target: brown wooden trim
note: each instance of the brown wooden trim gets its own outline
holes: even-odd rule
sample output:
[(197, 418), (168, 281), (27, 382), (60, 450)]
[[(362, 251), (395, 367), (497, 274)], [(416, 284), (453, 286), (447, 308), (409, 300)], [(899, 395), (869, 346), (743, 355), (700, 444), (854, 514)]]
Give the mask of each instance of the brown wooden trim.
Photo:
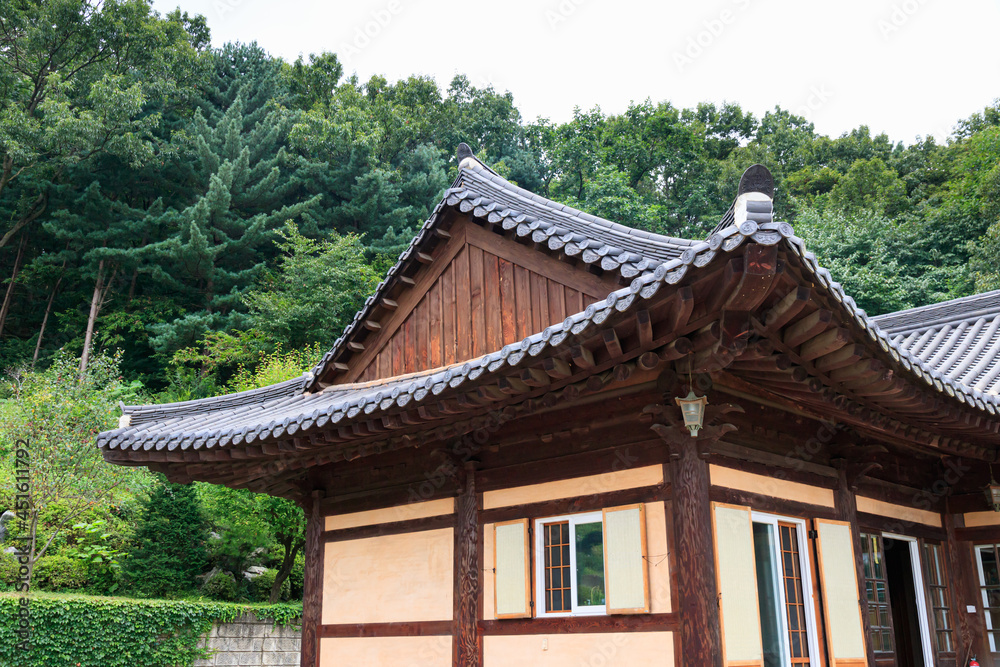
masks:
[(427, 636), (452, 636), (454, 621), (419, 621), (417, 622), (402, 622), (320, 625), (318, 635), (322, 638), (345, 637), (404, 637)]
[(618, 280), (611, 278), (603, 279), (585, 270), (571, 266), (548, 255), (509, 240), (502, 236), (470, 223), (466, 228), (466, 239), (467, 243), (558, 283), (576, 290), (593, 298), (600, 299), (619, 287)]
[(960, 528), (956, 527), (954, 530), (955, 539), (961, 541), (966, 541), (978, 543), (1000, 543), (1000, 525), (994, 526), (986, 526), (966, 528)]
[(646, 438), (639, 441), (588, 451), (573, 453), (483, 470), (477, 476), (477, 487), (484, 492), (564, 480), (614, 472), (620, 472), (662, 463), (662, 447), (658, 441)]
[(799, 518), (812, 518), (835, 519), (839, 516), (835, 509), (829, 507), (798, 502), (759, 494), (716, 486), (712, 486), (709, 492), (710, 501), (744, 506), (748, 506), (753, 510), (789, 516)]
[(862, 532), (869, 532), (890, 533), (904, 536), (943, 541), (948, 537), (944, 529), (901, 519), (880, 515), (858, 512), (858, 524)]
[(488, 620), (479, 622), (479, 632), (483, 636), (589, 633), (675, 631), (680, 628), (680, 619), (677, 613), (662, 613), (658, 614), (606, 615), (581, 616), (557, 618), (539, 618), (516, 620)]
[(669, 485), (649, 486), (569, 498), (491, 509), (480, 512), (480, 524), (495, 523), (523, 518), (533, 519), (568, 514), (597, 511), (610, 507), (640, 503), (652, 502), (669, 499), (670, 492)]
[(308, 508), (306, 533), (304, 577), (304, 585), (300, 663), (301, 667), (319, 667), (320, 653), (318, 629), (321, 623), (324, 569), (324, 551), (321, 536), (324, 519), (320, 511), (322, 491), (316, 491)]
[(321, 536), (321, 540), (325, 543), (335, 542), (408, 533), (454, 527), (456, 519), (454, 514), (445, 515), (385, 523), (324, 531)]
[(419, 479), (402, 482), (397, 485), (360, 492), (340, 497), (327, 497), (321, 503), (321, 510), (324, 516), (329, 516), (381, 509), (385, 509), (414, 502), (438, 500), (455, 496), (455, 486), (449, 477), (432, 494), (419, 495), (420, 486), (428, 480)]

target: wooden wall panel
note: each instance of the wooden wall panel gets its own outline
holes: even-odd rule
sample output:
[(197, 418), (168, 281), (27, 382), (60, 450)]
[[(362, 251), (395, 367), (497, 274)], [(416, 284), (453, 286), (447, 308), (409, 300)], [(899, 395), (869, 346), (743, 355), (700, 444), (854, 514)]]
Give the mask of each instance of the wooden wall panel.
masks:
[[(586, 305), (605, 297), (607, 293), (597, 294), (596, 277), (544, 256), (535, 256), (526, 261), (533, 269), (510, 259), (519, 252), (537, 254), (516, 244), (502, 256), (476, 245), (466, 244), (457, 254), (395, 331), (387, 332), (378, 352), (358, 375), (358, 381), (370, 381), (454, 364), (484, 355), (521, 340), (584, 309)], [(546, 268), (546, 261), (556, 265), (548, 276), (538, 272), (539, 267)], [(573, 287), (552, 276), (560, 276), (568, 283), (578, 276), (581, 282)], [(608, 283), (607, 291), (615, 286)]]

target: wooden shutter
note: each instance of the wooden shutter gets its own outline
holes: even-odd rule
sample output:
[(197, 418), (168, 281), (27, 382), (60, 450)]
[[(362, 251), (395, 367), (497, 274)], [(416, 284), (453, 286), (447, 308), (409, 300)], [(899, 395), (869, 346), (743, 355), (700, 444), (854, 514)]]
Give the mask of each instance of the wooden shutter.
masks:
[(494, 524), (495, 601), (495, 615), (497, 619), (531, 617), (531, 589), (528, 519), (520, 519)]
[(650, 608), (647, 563), (646, 537), (644, 505), (638, 504), (605, 509), (603, 513), (603, 526), (606, 602), (607, 614), (625, 614), (648, 613)]
[(867, 654), (862, 623), (853, 536), (850, 524), (838, 521), (814, 519), (816, 534), (819, 576), (821, 581), (828, 650), (831, 667), (864, 667), (867, 663)]
[(763, 666), (763, 656), (751, 511), (748, 507), (712, 503), (713, 528), (718, 589), (720, 597), (720, 622), (722, 630), (724, 665)]

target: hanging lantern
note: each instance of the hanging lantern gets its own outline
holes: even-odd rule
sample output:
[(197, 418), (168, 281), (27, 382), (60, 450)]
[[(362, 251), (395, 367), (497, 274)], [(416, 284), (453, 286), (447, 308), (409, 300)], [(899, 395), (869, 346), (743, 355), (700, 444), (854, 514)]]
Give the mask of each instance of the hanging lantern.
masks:
[(1000, 488), (993, 476), (992, 468), (992, 464), (990, 464), (990, 471), (991, 475), (989, 484), (985, 487), (984, 491), (989, 505), (994, 512), (1000, 512)]
[(692, 437), (697, 437), (699, 431), (703, 426), (704, 415), (707, 402), (707, 397), (703, 396), (699, 397), (694, 394), (693, 389), (691, 389), (686, 397), (682, 398), (676, 396), (675, 401), (681, 410), (685, 427), (690, 431)]

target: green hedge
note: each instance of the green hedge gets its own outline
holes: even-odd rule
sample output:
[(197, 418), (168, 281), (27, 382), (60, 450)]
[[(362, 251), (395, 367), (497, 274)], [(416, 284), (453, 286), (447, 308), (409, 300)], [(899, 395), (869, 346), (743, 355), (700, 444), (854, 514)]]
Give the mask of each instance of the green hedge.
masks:
[(189, 600), (147, 600), (33, 593), (30, 598), (31, 636), (30, 650), (26, 653), (17, 647), (21, 639), (17, 635), (19, 596), (12, 594), (0, 594), (0, 665), (8, 667), (189, 667), (198, 657), (207, 657), (197, 644), (216, 622), (230, 622), (243, 613), (251, 613), (260, 619), (271, 618), (280, 626), (296, 625), (301, 615), (301, 604), (251, 605)]

